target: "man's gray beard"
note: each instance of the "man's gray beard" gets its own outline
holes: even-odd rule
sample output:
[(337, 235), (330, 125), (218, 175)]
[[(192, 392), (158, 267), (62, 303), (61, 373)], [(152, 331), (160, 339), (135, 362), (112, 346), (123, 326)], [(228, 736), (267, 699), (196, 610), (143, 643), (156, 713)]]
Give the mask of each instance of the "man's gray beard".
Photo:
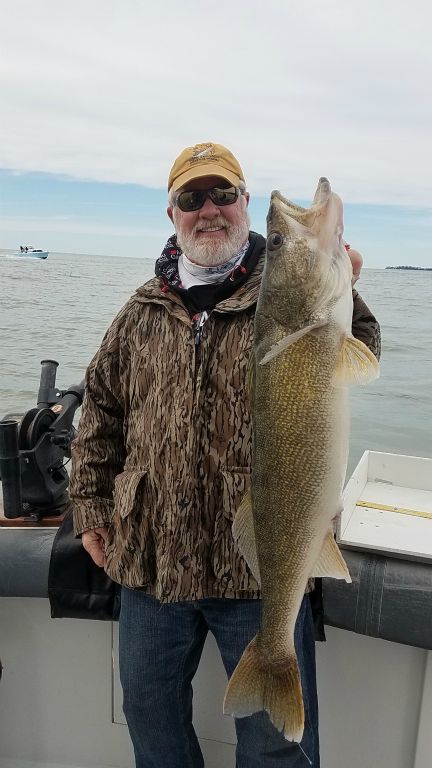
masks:
[(210, 238), (206, 239), (201, 235), (198, 242), (196, 232), (199, 231), (199, 224), (192, 233), (185, 235), (181, 232), (181, 227), (176, 219), (176, 211), (174, 208), (174, 223), (176, 228), (177, 242), (183, 252), (189, 260), (201, 266), (218, 266), (228, 261), (237, 253), (238, 253), (248, 238), (250, 222), (248, 213), (246, 211), (243, 223), (236, 225), (229, 224), (222, 216), (216, 220), (211, 222), (211, 226), (224, 226), (226, 229), (227, 237), (224, 243), (218, 242), (216, 238)]

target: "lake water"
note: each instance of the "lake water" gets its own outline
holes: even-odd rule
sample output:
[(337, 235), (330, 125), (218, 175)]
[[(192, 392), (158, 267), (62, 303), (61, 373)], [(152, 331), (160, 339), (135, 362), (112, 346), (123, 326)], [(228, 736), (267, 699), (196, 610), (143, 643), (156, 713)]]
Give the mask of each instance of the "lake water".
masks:
[[(23, 411), (35, 405), (40, 375), (40, 361), (46, 357), (59, 361), (57, 386), (64, 389), (81, 381), (87, 365), (100, 343), (104, 333), (114, 316), (135, 289), (153, 275), (153, 261), (141, 259), (102, 257), (51, 253), (46, 261), (7, 258), (0, 251), (0, 350), (0, 418), (10, 411)], [(363, 269), (357, 288), (381, 323), (383, 343), (380, 379), (367, 387), (352, 388), (352, 419), (349, 474), (365, 449), (432, 457), (432, 272)]]

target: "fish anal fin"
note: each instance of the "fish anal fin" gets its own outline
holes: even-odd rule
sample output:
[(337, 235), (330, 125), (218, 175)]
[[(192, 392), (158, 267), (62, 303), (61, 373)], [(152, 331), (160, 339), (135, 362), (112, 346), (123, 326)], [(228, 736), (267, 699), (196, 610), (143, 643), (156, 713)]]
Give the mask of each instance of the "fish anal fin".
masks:
[(329, 530), (325, 537), (322, 549), (310, 575), (312, 577), (329, 577), (337, 579), (343, 579), (351, 584), (351, 578), (346, 564), (344, 559), (334, 538), (332, 531)]
[(360, 384), (366, 384), (378, 378), (380, 373), (379, 363), (373, 354), (364, 343), (352, 336), (345, 336), (333, 380), (334, 386), (350, 386)]
[(251, 491), (247, 491), (235, 516), (232, 528), (233, 537), (237, 545), (240, 552), (243, 556), (256, 580), (260, 585), (260, 576), (255, 536), (253, 520)]
[(262, 710), (266, 711), (275, 727), (290, 741), (300, 742), (303, 736), (304, 724), (304, 706), (299, 668), (294, 648), (289, 656), (280, 662), (274, 664), (260, 654), (256, 636), (245, 650), (229, 682), (225, 693), (223, 711), (235, 717), (245, 717)]

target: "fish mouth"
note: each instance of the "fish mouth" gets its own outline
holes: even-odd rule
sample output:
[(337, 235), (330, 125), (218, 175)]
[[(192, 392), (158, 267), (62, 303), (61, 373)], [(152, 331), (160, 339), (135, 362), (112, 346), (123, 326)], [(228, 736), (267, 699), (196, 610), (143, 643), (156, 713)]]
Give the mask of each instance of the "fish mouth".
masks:
[[(316, 267), (317, 261), (317, 254), (307, 244), (314, 236), (310, 229), (315, 219), (315, 211), (311, 215), (311, 211), (289, 200), (278, 190), (274, 190), (271, 194), (270, 205), (267, 220), (269, 237), (272, 234), (279, 234), (283, 239), (283, 244), (284, 249), (296, 248), (296, 243), (303, 241), (306, 246), (301, 248), (301, 263), (296, 266), (294, 257), (284, 264), (286, 275), (286, 280), (293, 284), (300, 284), (309, 279)], [(269, 277), (276, 267), (276, 259), (271, 259), (274, 263), (269, 271)], [(283, 266), (279, 262), (279, 269)]]
[(267, 218), (267, 222), (270, 227), (273, 216), (282, 217), (291, 234), (304, 237), (315, 235), (320, 225), (319, 219), (321, 218), (332, 195), (330, 184), (327, 178), (321, 176), (312, 204), (308, 209), (295, 203), (287, 198), (278, 190), (274, 190), (271, 195), (269, 212)]
[(291, 204), (291, 200), (290, 202), (279, 190), (273, 190), (271, 194), (271, 202), (275, 199), (279, 200), (284, 204), (288, 206)]
[(288, 199), (284, 197), (280, 191), (274, 190), (271, 194), (269, 210), (267, 216), (267, 224), (270, 229), (272, 221), (275, 217), (275, 215), (290, 216), (291, 214), (291, 207), (292, 203)]

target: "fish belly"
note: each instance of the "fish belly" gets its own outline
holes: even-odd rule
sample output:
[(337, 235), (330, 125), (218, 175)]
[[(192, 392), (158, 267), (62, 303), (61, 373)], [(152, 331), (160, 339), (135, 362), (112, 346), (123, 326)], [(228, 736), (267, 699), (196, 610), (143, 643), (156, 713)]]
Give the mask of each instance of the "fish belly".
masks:
[(283, 656), (292, 642), (295, 622), (309, 577), (318, 558), (333, 517), (338, 513), (346, 465), (348, 425), (346, 391), (332, 386), (332, 356), (320, 348), (317, 340), (306, 338), (266, 365), (257, 367), (255, 402), (254, 462), (252, 478), (252, 491), (254, 522), (263, 597), (263, 614), (261, 641), (271, 655), (276, 658)]

